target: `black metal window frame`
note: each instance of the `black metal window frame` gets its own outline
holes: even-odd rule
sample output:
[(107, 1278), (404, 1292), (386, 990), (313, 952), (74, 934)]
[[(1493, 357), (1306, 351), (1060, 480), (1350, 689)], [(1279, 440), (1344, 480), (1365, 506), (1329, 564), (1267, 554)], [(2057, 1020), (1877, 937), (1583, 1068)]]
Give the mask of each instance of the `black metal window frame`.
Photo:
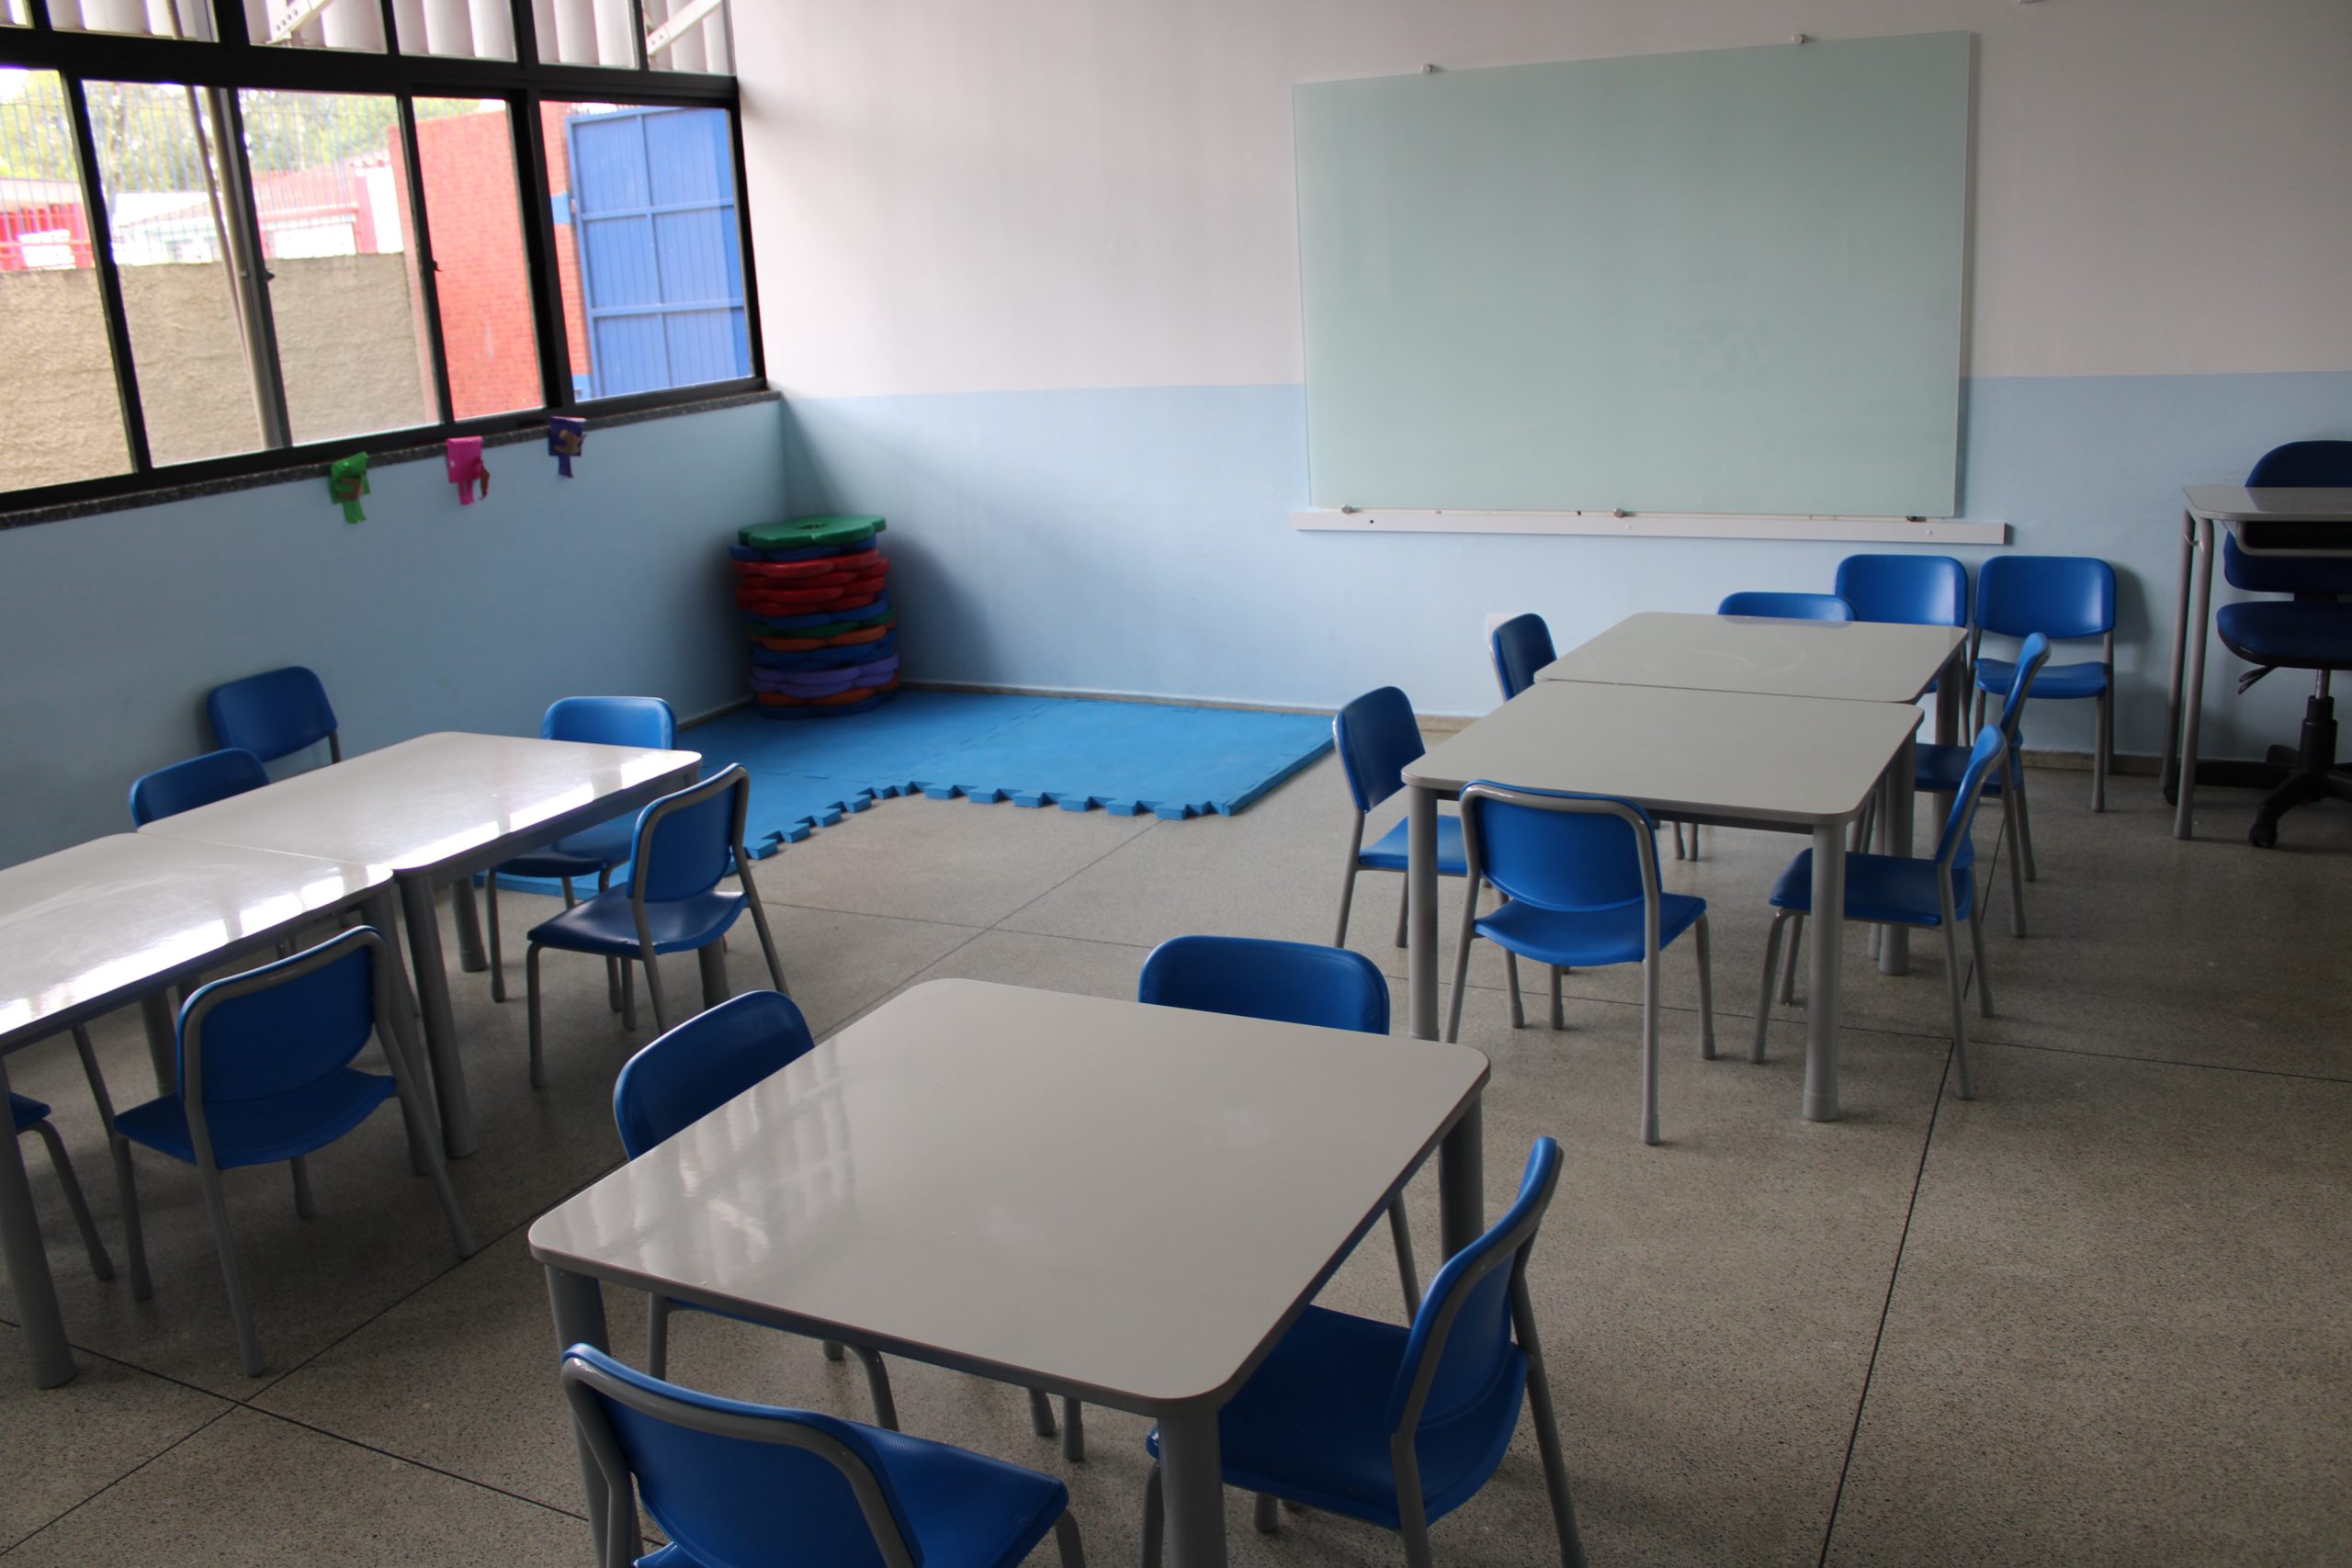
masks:
[[(0, 65), (59, 74), (72, 126), (81, 192), (131, 467), (124, 474), (0, 491), (0, 513), (136, 495), (202, 481), (304, 468), (356, 452), (415, 446), (456, 435), (497, 434), (541, 425), (551, 413), (620, 415), (766, 389), (737, 81), (732, 75), (646, 69), (642, 0), (630, 0), (634, 68), (540, 62), (532, 0), (512, 0), (515, 62), (400, 52), (392, 0), (381, 0), (384, 52), (273, 46), (250, 38), (243, 0), (214, 0), (215, 41), (54, 28), (46, 0), (28, 0), (31, 26), (0, 26)], [(397, 100), (419, 280), (439, 422), (159, 467), (152, 459), (84, 82), (166, 83), (225, 92), (224, 159), (244, 183), (246, 166), (235, 90), (248, 88), (388, 96)], [(725, 108), (729, 116), (751, 371), (747, 377), (606, 398), (581, 399), (573, 387), (540, 105), (545, 101)], [(498, 99), (507, 106), (544, 401), (541, 407), (454, 420), (416, 138), (417, 98)], [(265, 299), (261, 302), (262, 367), (279, 414), (275, 436), (283, 443), (283, 387)], [(258, 216), (248, 191), (238, 218), (257, 242)]]

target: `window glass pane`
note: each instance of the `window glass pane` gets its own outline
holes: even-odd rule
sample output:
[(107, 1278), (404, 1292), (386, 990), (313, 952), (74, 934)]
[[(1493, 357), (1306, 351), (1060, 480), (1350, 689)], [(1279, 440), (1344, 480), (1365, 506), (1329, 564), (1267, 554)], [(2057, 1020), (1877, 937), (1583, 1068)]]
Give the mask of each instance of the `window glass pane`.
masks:
[(211, 0), (50, 0), (49, 12), (52, 26), (62, 30), (85, 30), (214, 41)]
[(379, 0), (244, 0), (249, 36), (254, 43), (288, 47), (384, 51), (385, 45)]
[(636, 68), (639, 62), (630, 0), (532, 0), (539, 53), (543, 62)]
[(600, 398), (748, 377), (751, 367), (729, 117), (725, 109), (551, 103), (543, 105), (561, 280), (575, 387), (582, 398)]
[(395, 101), (390, 96), (245, 90), (240, 96), (291, 441), (297, 444), (438, 422), (407, 234), (410, 219), (395, 168), (403, 163)]
[(29, 17), (23, 0), (0, 0), (0, 26), (29, 26)]
[(38, 389), (38, 395), (12, 397), (8, 439), (0, 442), (0, 491), (126, 472), (130, 462), (62, 85), (55, 73), (0, 70), (0, 358), (19, 388)]
[(406, 54), (425, 54), (512, 61), (516, 56), (511, 0), (393, 0), (400, 50)]
[(733, 72), (728, 0), (642, 0), (647, 30), (646, 53), (648, 68), (727, 74)]
[(264, 444), (247, 353), (248, 333), (230, 259), (238, 253), (222, 173), (218, 96), (211, 90), (175, 85), (92, 82), (85, 86), (153, 462), (158, 466), (251, 450)]
[(526, 256), (509, 116), (503, 101), (417, 99), (416, 105), (418, 149), (453, 415), (459, 420), (543, 404), (536, 334), (530, 273)]

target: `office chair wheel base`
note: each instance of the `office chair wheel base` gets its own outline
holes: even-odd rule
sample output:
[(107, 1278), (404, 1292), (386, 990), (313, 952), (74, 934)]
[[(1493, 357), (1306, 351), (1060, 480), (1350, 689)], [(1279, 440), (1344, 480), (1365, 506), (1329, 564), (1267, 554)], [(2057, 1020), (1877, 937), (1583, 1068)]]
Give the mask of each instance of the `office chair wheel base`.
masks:
[(2249, 843), (2255, 847), (2263, 848), (2276, 847), (2278, 840), (2278, 829), (2275, 823), (2257, 821), (2250, 827), (2247, 836)]

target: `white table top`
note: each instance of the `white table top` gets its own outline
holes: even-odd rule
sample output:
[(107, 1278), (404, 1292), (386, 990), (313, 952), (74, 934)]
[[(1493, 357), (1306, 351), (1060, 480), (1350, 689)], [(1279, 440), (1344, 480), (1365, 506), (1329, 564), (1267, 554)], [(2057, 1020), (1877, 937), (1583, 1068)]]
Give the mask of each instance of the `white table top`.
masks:
[(700, 764), (699, 753), (453, 732), (430, 734), (278, 781), (266, 787), (154, 822), (141, 829), (142, 833), (365, 861), (401, 874), (429, 869), (568, 817), (593, 822), (597, 802), (684, 772), (687, 783)]
[(228, 947), (265, 937), (315, 912), (337, 908), (390, 879), (385, 868), (163, 837), (107, 836), (0, 872), (0, 1043), (47, 1032), (46, 1021), (87, 1014), (187, 969)]
[(1963, 628), (1869, 622), (1844, 623), (1679, 613), (1644, 613), (1632, 615), (1539, 670), (1538, 679), (1881, 702), (1912, 702), (1923, 694), (1967, 636)]
[(1542, 681), (1405, 767), (1406, 783), (1453, 795), (1476, 780), (1618, 796), (1665, 812), (1799, 828), (1852, 818), (1922, 715), (1908, 705), (1561, 681)]
[(2352, 522), (2352, 488), (2321, 488), (2191, 486), (2185, 489), (2188, 510), (2199, 515), (2227, 523), (2305, 522), (2309, 523)]
[(529, 1231), (534, 1258), (575, 1271), (1012, 1381), (1034, 1380), (1125, 1409), (1155, 1409), (1226, 1397), (1481, 1088), (1489, 1064), (1471, 1049), (960, 980), (913, 987), (715, 1113), (542, 1216)]

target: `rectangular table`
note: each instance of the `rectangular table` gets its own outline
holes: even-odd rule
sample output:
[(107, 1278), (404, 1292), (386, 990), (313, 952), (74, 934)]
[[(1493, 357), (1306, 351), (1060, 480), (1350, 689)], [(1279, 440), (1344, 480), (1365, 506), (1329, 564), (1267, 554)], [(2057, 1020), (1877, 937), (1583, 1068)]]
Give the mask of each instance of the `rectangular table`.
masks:
[[(1214, 1568), (1226, 1562), (1216, 1414), (1440, 1141), (1445, 1249), (1449, 1256), (1484, 1228), (1479, 1099), (1489, 1064), (1471, 1049), (961, 980), (915, 986), (723, 1108), (545, 1214), (529, 1230), (531, 1255), (547, 1267), (558, 1345), (606, 1342), (600, 1280), (647, 1290), (798, 1332), (1151, 1416), (1160, 1423), (1171, 1562), (1179, 1568)], [(592, 1522), (605, 1518), (601, 1479), (582, 1452)]]
[(1657, 813), (1692, 821), (1811, 834), (1814, 850), (1812, 942), (1804, 1115), (1812, 1120), (1838, 1116), (1838, 1055), (1843, 927), (1846, 829), (1883, 777), (1896, 784), (1889, 797), (1908, 798), (1917, 716), (1906, 705), (1555, 681), (1543, 681), (1408, 764), (1409, 1010), (1411, 1032), (1426, 1040), (1437, 1036), (1437, 804), (1477, 780), (1623, 797)]
[[(388, 931), (393, 918), (390, 871), (379, 866), (164, 838), (115, 834), (0, 871), (0, 1096), (8, 1089), (5, 1056), (39, 1040), (79, 1026), (135, 998), (142, 1004), (158, 1084), (168, 1089), (176, 1074), (175, 1027), (165, 987), (284, 935), (320, 915), (355, 907)], [(0, 1154), (0, 1239), (36, 1385), (55, 1387), (75, 1374), (17, 1137)], [(393, 1014), (405, 1029), (409, 1012), (404, 996)], [(414, 1040), (397, 1043), (415, 1061)]]
[(351, 860), (386, 867), (395, 875), (406, 925), (447, 1153), (461, 1158), (476, 1147), (473, 1120), (457, 1045), (434, 897), (442, 883), (459, 883), (526, 852), (696, 782), (699, 753), (444, 731), (419, 737), (147, 825), (141, 833)]
[(2229, 525), (2249, 554), (2292, 556), (2352, 552), (2352, 489), (2206, 487), (2186, 488), (2168, 690), (2168, 716), (2161, 775), (2167, 799), (2176, 803), (2175, 838), (2193, 837), (2193, 813), (2205, 666), (2211, 620), (2213, 562), (2218, 551), (2215, 525)]

